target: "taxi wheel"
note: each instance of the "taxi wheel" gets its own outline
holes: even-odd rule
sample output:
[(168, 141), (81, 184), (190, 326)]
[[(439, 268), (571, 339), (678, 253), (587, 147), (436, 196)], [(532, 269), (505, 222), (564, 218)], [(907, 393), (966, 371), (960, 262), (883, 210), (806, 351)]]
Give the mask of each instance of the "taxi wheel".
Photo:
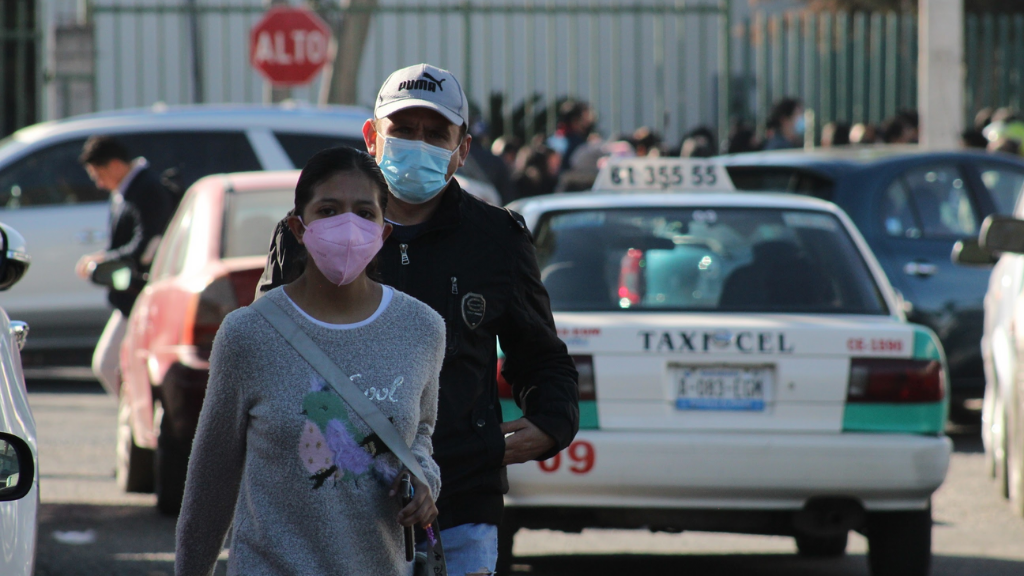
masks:
[(157, 508), (162, 514), (170, 516), (177, 516), (180, 512), (184, 491), (188, 460), (188, 455), (181, 441), (175, 437), (170, 422), (170, 418), (165, 415), (161, 422), (156, 455), (154, 462), (155, 490), (157, 497)]
[(822, 558), (827, 557), (838, 557), (845, 554), (848, 541), (848, 531), (840, 535), (828, 537), (802, 536), (796, 536), (795, 539), (798, 551), (801, 556), (808, 557)]
[(153, 450), (139, 447), (134, 441), (130, 420), (131, 407), (123, 394), (120, 394), (116, 435), (116, 467), (115, 476), (118, 487), (125, 492), (146, 493), (152, 493), (154, 488), (153, 463), (154, 454)]
[(928, 576), (930, 567), (931, 553), (931, 539), (932, 523), (930, 509), (922, 511), (881, 512), (868, 512), (867, 517), (867, 537), (869, 546), (868, 557), (872, 576)]

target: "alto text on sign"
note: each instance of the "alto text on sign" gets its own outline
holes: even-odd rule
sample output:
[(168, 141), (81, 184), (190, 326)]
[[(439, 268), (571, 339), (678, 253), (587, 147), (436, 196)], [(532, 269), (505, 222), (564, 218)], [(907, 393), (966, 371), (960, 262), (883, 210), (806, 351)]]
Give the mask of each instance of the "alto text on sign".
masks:
[(330, 57), (331, 33), (329, 27), (314, 13), (308, 10), (283, 6), (270, 9), (252, 29), (250, 37), (250, 64), (275, 86), (295, 86), (310, 83)]

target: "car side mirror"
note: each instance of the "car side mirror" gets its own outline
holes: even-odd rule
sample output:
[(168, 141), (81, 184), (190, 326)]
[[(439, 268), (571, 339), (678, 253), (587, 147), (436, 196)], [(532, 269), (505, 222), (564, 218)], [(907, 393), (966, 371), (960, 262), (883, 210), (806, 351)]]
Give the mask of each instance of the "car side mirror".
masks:
[(34, 484), (35, 476), (35, 458), (30, 446), (23, 440), (17, 436), (7, 433), (0, 433), (0, 501), (11, 501), (23, 498), (31, 489)]
[(980, 246), (986, 250), (993, 251), (1016, 253), (1024, 253), (1024, 221), (1009, 216), (991, 215), (983, 221), (979, 237)]
[(999, 257), (993, 251), (982, 247), (978, 238), (967, 238), (956, 242), (951, 253), (951, 260), (954, 264), (966, 266), (992, 266), (998, 261)]
[(0, 273), (0, 290), (7, 290), (19, 281), (27, 271), (30, 263), (30, 259), (26, 251), (25, 241), (23, 236), (11, 227), (0, 222)]
[(110, 260), (112, 261), (100, 262), (91, 266), (90, 279), (93, 283), (112, 288), (116, 290), (125, 290), (129, 287), (131, 279), (131, 270), (128, 264), (123, 260)]

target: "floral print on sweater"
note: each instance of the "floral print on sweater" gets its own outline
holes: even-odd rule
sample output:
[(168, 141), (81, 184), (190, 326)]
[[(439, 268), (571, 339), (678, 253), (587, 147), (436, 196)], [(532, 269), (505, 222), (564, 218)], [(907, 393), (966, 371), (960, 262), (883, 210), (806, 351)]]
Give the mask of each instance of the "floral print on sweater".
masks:
[(304, 396), (302, 413), (306, 418), (299, 441), (298, 452), (302, 464), (310, 474), (309, 478), (312, 489), (320, 489), (330, 480), (335, 483), (345, 480), (353, 481), (370, 474), (388, 486), (398, 473), (398, 469), (391, 459), (382, 457), (390, 453), (390, 449), (373, 433), (364, 436), (350, 419), (345, 403), (321, 377), (317, 376), (312, 379), (311, 390)]

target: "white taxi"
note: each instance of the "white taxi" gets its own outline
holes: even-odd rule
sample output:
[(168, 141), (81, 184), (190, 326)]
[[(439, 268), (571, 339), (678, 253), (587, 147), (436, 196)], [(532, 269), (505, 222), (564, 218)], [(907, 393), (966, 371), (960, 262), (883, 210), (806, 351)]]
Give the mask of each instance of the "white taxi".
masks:
[[(934, 332), (905, 320), (901, 301), (860, 234), (841, 208), (806, 196), (734, 193), (725, 171), (715, 163), (636, 159), (605, 166), (592, 193), (531, 198), (513, 204), (534, 234), (538, 261), (558, 329), (579, 369), (580, 431), (572, 445), (551, 460), (509, 467), (502, 558), (509, 559), (513, 532), (521, 527), (576, 531), (589, 527), (716, 531), (793, 536), (802, 555), (835, 557), (844, 553), (850, 529), (867, 534), (873, 575), (927, 575), (931, 543), (930, 495), (944, 482), (952, 446), (943, 432), (948, 409), (946, 359)], [(511, 398), (501, 404), (506, 421), (521, 414)]]

